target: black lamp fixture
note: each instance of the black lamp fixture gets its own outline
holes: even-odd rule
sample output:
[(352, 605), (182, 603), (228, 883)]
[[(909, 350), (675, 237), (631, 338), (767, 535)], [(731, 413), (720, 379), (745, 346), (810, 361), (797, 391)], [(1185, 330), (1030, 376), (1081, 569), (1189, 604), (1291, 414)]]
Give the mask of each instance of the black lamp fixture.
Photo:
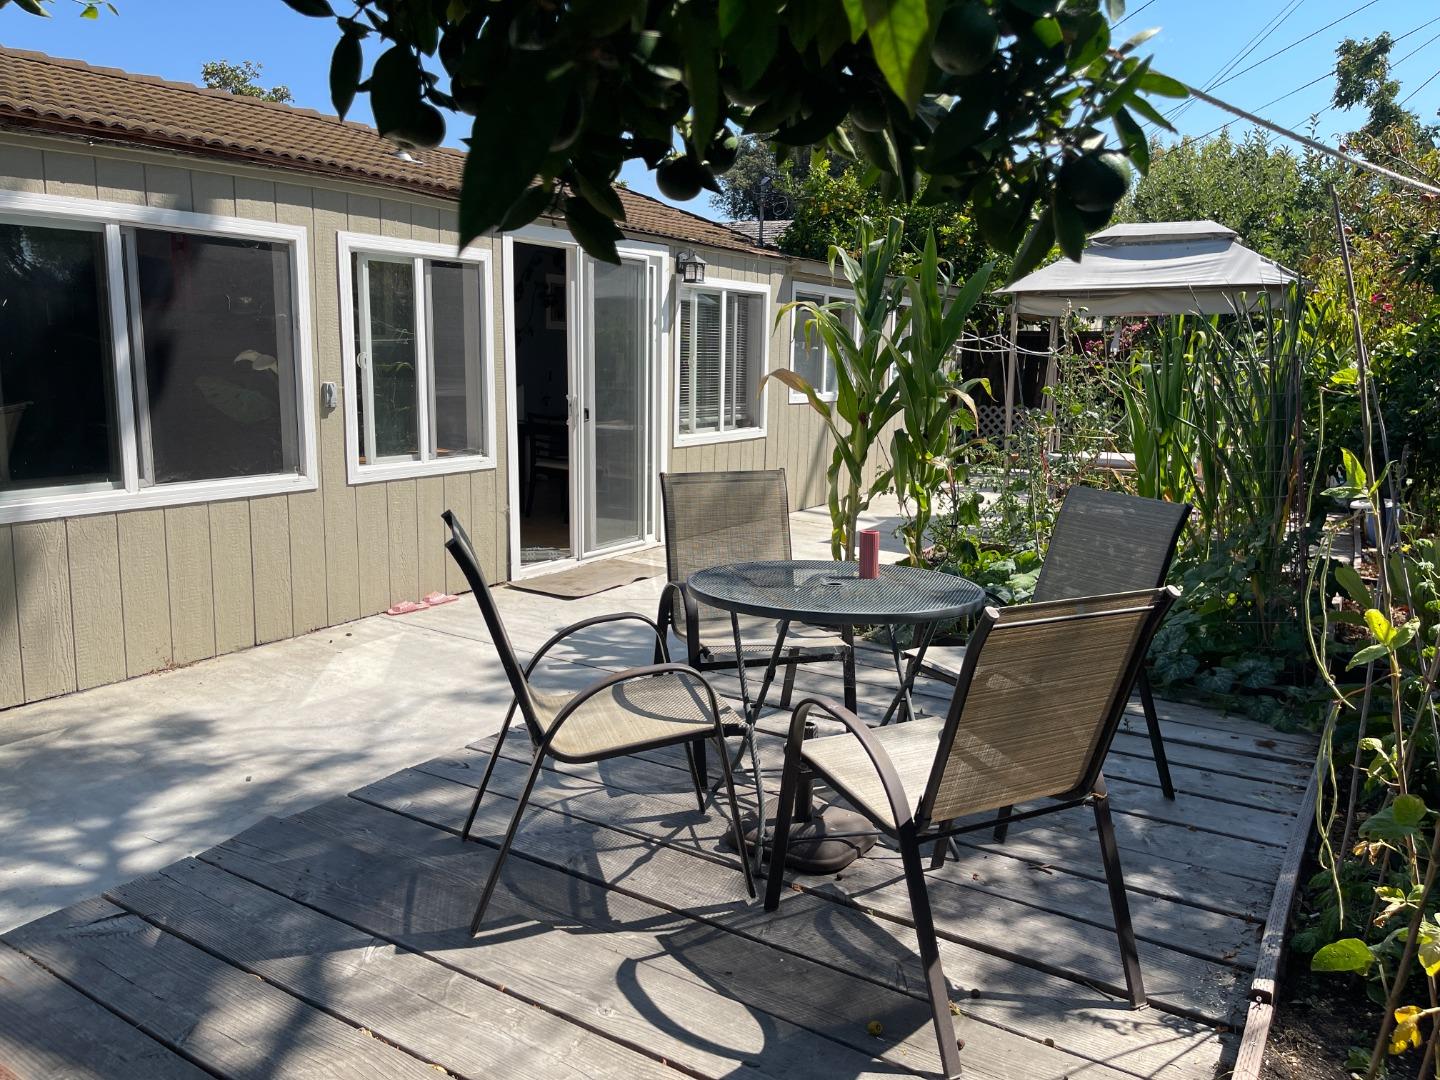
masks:
[(676, 258), (676, 271), (684, 284), (704, 284), (706, 263), (693, 249), (686, 249), (678, 254)]

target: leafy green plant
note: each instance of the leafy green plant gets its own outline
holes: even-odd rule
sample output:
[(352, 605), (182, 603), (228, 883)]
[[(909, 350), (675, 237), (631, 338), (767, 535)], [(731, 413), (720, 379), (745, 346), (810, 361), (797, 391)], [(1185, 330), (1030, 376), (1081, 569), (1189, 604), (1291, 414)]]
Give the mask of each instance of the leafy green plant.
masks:
[(891, 379), (891, 370), (901, 362), (891, 336), (905, 282), (892, 276), (892, 266), (903, 245), (903, 222), (891, 218), (884, 233), (878, 233), (873, 222), (862, 218), (857, 227), (858, 258), (835, 246), (830, 253), (831, 271), (838, 265), (852, 288), (855, 300), (824, 303), (799, 301), (784, 305), (777, 314), (777, 321), (793, 310), (803, 322), (807, 345), (818, 339), (835, 365), (836, 399), (829, 403), (800, 373), (784, 367), (766, 374), (805, 396), (810, 405), (824, 420), (834, 447), (827, 472), (827, 504), (832, 521), (831, 546), (834, 559), (855, 559), (859, 518), (875, 496), (891, 487), (892, 470), (870, 470), (870, 456), (899, 410), (902, 381)]
[(894, 381), (899, 390), (900, 426), (892, 434), (890, 451), (894, 487), (906, 518), (900, 529), (911, 565), (924, 566), (928, 532), (938, 494), (953, 477), (962, 436), (979, 427), (975, 403), (969, 392), (979, 380), (957, 380), (952, 353), (991, 274), (989, 263), (961, 287), (938, 257), (935, 234), (926, 233), (918, 274), (905, 280), (907, 303), (897, 314)]
[[(882, 191), (903, 204), (913, 201), (925, 176), (927, 200), (974, 204), (976, 221), (989, 245), (1017, 255), (1017, 274), (1039, 263), (1055, 244), (1077, 258), (1087, 233), (1103, 226), (1125, 191), (1129, 163), (1144, 171), (1150, 150), (1140, 121), (1171, 127), (1145, 96), (1186, 97), (1184, 85), (1155, 72), (1136, 54), (1149, 32), (1122, 43), (1112, 40), (1111, 23), (1123, 15), (1124, 2), (1047, 4), (971, 0), (779, 4), (769, 0), (673, 0), (539, 4), (524, 0), (359, 0), (338, 13), (328, 0), (285, 0), (301, 15), (334, 20), (339, 38), (329, 67), (333, 102), (343, 117), (359, 93), (368, 93), (380, 134), (402, 143), (431, 148), (445, 139), (447, 110), (471, 118), (460, 203), (458, 235), (462, 245), (493, 228), (515, 228), (558, 210), (588, 253), (614, 262), (625, 209), (615, 189), (624, 163), (640, 160), (672, 199), (695, 198), (734, 162), (737, 131), (766, 134), (786, 152), (819, 144), (872, 170)], [(370, 69), (362, 42), (379, 38)], [(17, 0), (25, 10), (44, 10), (37, 0)]]

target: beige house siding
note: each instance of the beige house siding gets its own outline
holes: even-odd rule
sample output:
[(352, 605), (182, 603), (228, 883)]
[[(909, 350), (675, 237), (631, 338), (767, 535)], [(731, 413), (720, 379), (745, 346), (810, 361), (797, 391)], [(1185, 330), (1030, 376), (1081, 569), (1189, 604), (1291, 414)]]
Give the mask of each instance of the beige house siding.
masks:
[[(393, 602), (460, 585), (447, 564), (438, 514), (449, 505), (474, 537), (487, 573), (499, 580), (507, 563), (505, 515), (507, 460), (503, 436), (496, 439), (497, 468), (440, 477), (347, 485), (343, 409), (320, 410), (317, 393), (318, 491), (0, 526), (0, 707), (16, 705), (283, 638), (384, 610)], [(278, 173), (218, 163), (214, 166), (153, 153), (108, 149), (79, 154), (62, 140), (0, 136), (0, 188), (299, 224), (309, 231), (311, 321), (316, 380), (342, 383), (336, 233), (343, 230), (440, 242), (457, 241), (453, 210), (439, 201), (382, 197), (356, 185), (290, 183)], [(505, 416), (502, 312), (496, 310), (490, 326), (497, 416)], [(499, 273), (498, 251), (492, 255), (492, 273)]]
[[(337, 233), (344, 231), (441, 243), (457, 241), (454, 207), (448, 202), (342, 181), (311, 182), (297, 174), (137, 149), (82, 144), (74, 140), (0, 133), (0, 188), (298, 225), (308, 234), (310, 304), (318, 475), (314, 491), (0, 525), (0, 707), (12, 706), (282, 639), (382, 611), (393, 603), (437, 590), (460, 591), (465, 585), (443, 550), (442, 509), (452, 508), (470, 532), (491, 581), (504, 580), (509, 566), (507, 410), (503, 262), (498, 239), (490, 242), (493, 308), (490, 326), (495, 398), (494, 469), (352, 485), (348, 481), (344, 408), (322, 408), (317, 384), (334, 381), (347, 393), (341, 350)], [(793, 509), (823, 504), (830, 450), (823, 420), (807, 405), (790, 404), (785, 386), (770, 382), (764, 438), (679, 446), (670, 405), (665, 408), (664, 459), (670, 471), (784, 468)], [(784, 260), (705, 249), (709, 278), (769, 285), (771, 318), (792, 295), (794, 264)], [(792, 319), (786, 314), (770, 327), (768, 368), (789, 366)], [(673, 351), (665, 360), (671, 398), (678, 367)]]

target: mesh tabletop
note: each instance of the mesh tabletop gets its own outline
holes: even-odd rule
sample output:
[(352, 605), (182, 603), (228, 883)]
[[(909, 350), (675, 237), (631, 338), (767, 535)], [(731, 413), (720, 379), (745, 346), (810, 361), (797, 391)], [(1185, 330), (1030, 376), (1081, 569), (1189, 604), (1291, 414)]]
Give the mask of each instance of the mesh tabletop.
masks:
[(789, 560), (741, 563), (708, 568), (692, 574), (687, 583), (696, 600), (727, 611), (825, 626), (945, 622), (973, 614), (983, 606), (986, 598), (982, 589), (965, 578), (939, 571), (915, 567), (881, 566), (878, 579), (860, 579), (856, 563)]

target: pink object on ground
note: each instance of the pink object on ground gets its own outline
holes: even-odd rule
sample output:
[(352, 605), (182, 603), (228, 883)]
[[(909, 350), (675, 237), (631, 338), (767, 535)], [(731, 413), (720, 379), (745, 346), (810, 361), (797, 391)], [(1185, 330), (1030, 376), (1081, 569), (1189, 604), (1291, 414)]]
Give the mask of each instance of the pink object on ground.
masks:
[(859, 576), (863, 579), (873, 579), (878, 577), (879, 565), (879, 554), (880, 538), (878, 529), (864, 529), (859, 532)]
[(425, 610), (427, 605), (421, 602), (406, 600), (392, 606), (386, 610), (385, 614), (395, 616), (412, 613), (418, 611)]
[(429, 593), (423, 597), (421, 603), (428, 607), (434, 607), (456, 601), (459, 597), (455, 595), (437, 591)]

